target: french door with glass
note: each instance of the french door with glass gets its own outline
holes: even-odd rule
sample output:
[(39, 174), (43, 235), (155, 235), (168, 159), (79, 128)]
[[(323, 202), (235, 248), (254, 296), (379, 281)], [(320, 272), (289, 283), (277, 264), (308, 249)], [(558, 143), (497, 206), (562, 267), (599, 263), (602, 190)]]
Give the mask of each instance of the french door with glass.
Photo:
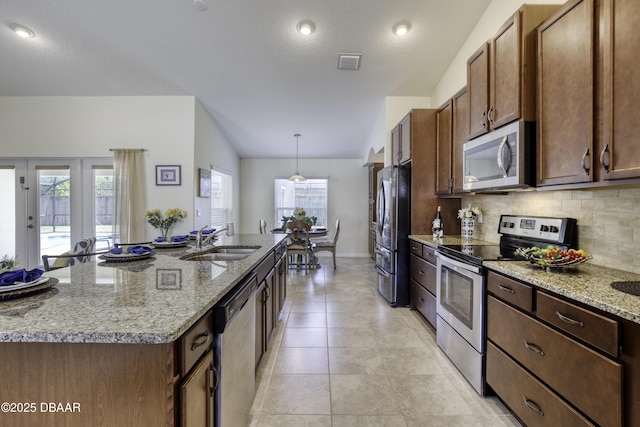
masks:
[(0, 241), (0, 258), (6, 257), (15, 258), (20, 268), (33, 268), (42, 264), (41, 258), (43, 254), (56, 255), (70, 250), (74, 242), (90, 236), (97, 236), (98, 246), (109, 247), (111, 232), (111, 204), (112, 161), (109, 157), (105, 159), (0, 159), (0, 190), (5, 197), (0, 205), (0, 232), (3, 237)]

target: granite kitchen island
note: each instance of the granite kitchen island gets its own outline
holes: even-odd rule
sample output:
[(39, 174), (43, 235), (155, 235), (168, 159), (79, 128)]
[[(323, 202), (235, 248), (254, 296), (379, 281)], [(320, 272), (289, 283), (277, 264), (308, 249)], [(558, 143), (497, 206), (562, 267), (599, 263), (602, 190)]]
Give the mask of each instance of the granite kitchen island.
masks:
[[(216, 240), (215, 246), (240, 246), (258, 248), (244, 259), (231, 261), (187, 261), (179, 258), (197, 250), (192, 248), (158, 249), (151, 258), (133, 262), (106, 262), (102, 259), (44, 273), (58, 284), (44, 292), (21, 298), (0, 301), (0, 353), (4, 357), (0, 373), (4, 385), (0, 391), (0, 400), (11, 405), (0, 414), (0, 423), (4, 426), (32, 426), (125, 425), (138, 426), (183, 425), (180, 414), (186, 410), (186, 399), (180, 399), (181, 388), (196, 363), (210, 346), (213, 326), (211, 308), (246, 277), (264, 265), (273, 269), (284, 257), (283, 235), (237, 235)], [(204, 383), (209, 384), (210, 378), (203, 378)]]

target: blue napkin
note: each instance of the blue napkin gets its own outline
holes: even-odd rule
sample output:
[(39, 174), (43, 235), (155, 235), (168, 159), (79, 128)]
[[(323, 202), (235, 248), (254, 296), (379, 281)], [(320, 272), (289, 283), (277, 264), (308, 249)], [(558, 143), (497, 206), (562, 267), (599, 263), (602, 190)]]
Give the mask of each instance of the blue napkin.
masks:
[[(206, 229), (202, 231), (202, 234), (205, 235), (213, 233), (216, 230), (214, 229)], [(194, 230), (189, 233), (192, 235), (197, 235), (199, 231), (200, 230)]]
[(185, 242), (188, 240), (188, 236), (186, 235), (178, 235), (172, 237), (171, 240), (173, 242), (179, 243), (180, 242)]
[(144, 254), (152, 251), (153, 250), (149, 247), (140, 245), (136, 245), (134, 246), (129, 246), (127, 249), (127, 253), (132, 254)]
[(166, 242), (167, 239), (163, 237), (159, 237), (154, 240), (156, 242)]
[(16, 282), (30, 282), (38, 279), (43, 275), (43, 270), (35, 268), (35, 269), (28, 271), (24, 269), (15, 270), (2, 273), (0, 273), (0, 285), (12, 285)]
[(122, 248), (120, 247), (115, 247), (117, 248), (112, 248), (110, 251), (111, 254), (117, 254), (115, 255), (122, 254)]

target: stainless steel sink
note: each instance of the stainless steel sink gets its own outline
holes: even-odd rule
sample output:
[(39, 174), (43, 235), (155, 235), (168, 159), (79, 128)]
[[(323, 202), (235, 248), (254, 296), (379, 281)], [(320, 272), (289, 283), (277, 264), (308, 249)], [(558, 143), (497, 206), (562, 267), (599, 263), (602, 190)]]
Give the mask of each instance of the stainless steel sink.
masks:
[(218, 247), (215, 247), (202, 251), (187, 254), (180, 257), (179, 260), (194, 261), (228, 261), (241, 260), (246, 258), (260, 248), (260, 246), (222, 246)]
[(208, 253), (227, 254), (250, 254), (254, 252), (261, 247), (257, 246), (245, 247), (235, 246), (222, 246), (216, 247), (204, 251)]

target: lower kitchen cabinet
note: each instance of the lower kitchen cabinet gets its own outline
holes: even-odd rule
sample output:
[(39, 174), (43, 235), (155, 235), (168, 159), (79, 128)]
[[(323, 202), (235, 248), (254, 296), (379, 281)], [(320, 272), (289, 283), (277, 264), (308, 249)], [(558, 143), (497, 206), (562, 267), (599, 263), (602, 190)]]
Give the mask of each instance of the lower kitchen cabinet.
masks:
[(193, 427), (212, 426), (214, 421), (214, 410), (213, 405), (214, 393), (213, 393), (217, 376), (214, 369), (213, 362), (213, 350), (209, 350), (206, 355), (192, 370), (192, 371), (183, 382), (180, 387), (181, 415), (181, 427)]
[(527, 426), (572, 426), (593, 425), (619, 427), (623, 425), (624, 393), (624, 370), (619, 354), (621, 344), (617, 320), (525, 284), (518, 288), (519, 281), (489, 271), (487, 282), (487, 361), (486, 380), (496, 393)]
[(436, 324), (436, 264), (435, 249), (410, 239), (410, 308), (416, 310), (421, 313), (430, 324), (435, 328)]

